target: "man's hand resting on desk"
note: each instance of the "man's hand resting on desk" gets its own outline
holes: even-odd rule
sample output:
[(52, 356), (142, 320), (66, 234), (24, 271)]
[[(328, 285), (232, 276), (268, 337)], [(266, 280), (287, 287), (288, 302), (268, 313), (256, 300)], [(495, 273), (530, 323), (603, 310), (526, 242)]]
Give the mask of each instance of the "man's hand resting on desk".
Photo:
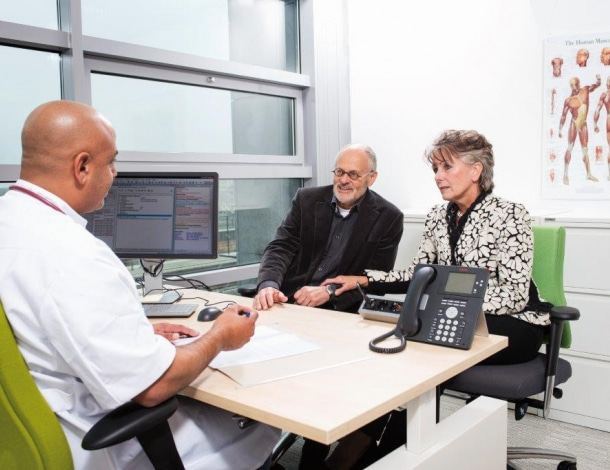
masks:
[(299, 305), (311, 307), (316, 307), (324, 304), (330, 300), (330, 296), (325, 287), (323, 286), (305, 286), (300, 289), (294, 294), (295, 303)]
[(153, 325), (155, 334), (161, 335), (170, 341), (174, 341), (180, 338), (189, 337), (195, 337), (201, 334), (197, 331), (182, 325), (167, 323), (157, 323)]
[(253, 300), (253, 305), (255, 309), (263, 310), (267, 310), (272, 307), (276, 303), (281, 303), (289, 301), (284, 293), (272, 287), (267, 287), (260, 290), (256, 295)]

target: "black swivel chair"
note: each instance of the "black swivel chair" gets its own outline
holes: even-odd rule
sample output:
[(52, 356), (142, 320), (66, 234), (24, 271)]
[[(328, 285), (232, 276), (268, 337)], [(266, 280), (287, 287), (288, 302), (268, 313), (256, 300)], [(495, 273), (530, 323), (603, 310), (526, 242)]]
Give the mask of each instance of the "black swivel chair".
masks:
[[(519, 420), (524, 417), (529, 406), (542, 410), (545, 419), (549, 416), (551, 397), (561, 398), (562, 392), (557, 386), (567, 381), (572, 375), (571, 364), (559, 356), (560, 347), (568, 348), (571, 343), (571, 334), (569, 321), (577, 320), (581, 313), (575, 308), (567, 307), (563, 289), (563, 269), (565, 238), (565, 231), (564, 227), (534, 226), (534, 250), (533, 277), (543, 298), (555, 305), (551, 313), (551, 324), (546, 347), (546, 354), (541, 353), (533, 360), (525, 363), (512, 365), (481, 365), (473, 367), (452, 379), (446, 385), (446, 390), (454, 390), (471, 396), (470, 400), (482, 395), (498, 398), (515, 404), (515, 419)], [(576, 456), (566, 452), (532, 448), (508, 448), (507, 461), (527, 458), (561, 460), (557, 468), (563, 470), (576, 470)], [(543, 401), (532, 397), (538, 394), (544, 394)], [(515, 468), (508, 462), (508, 468)]]
[(257, 289), (257, 285), (252, 283), (247, 283), (238, 286), (237, 290), (239, 294), (240, 295), (246, 297), (252, 298), (256, 295)]
[[(4, 470), (36, 469), (41, 470), (61, 470), (73, 468), (72, 455), (65, 435), (56, 417), (37, 387), (19, 350), (11, 328), (0, 302), (0, 424), (0, 467)], [(173, 397), (156, 407), (146, 408), (131, 402), (119, 407), (96, 423), (84, 437), (82, 447), (87, 450), (102, 449), (136, 437), (156, 470), (180, 470), (184, 468), (167, 421), (178, 407), (178, 400)]]

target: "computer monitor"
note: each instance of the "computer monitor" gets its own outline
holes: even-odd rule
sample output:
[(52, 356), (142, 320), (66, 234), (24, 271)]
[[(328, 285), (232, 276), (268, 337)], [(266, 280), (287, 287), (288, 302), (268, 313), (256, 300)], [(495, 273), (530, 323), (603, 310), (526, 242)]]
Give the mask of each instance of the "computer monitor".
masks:
[[(116, 255), (122, 258), (157, 259), (180, 258), (216, 258), (218, 250), (217, 244), (218, 234), (218, 173), (182, 173), (122, 172), (117, 175), (101, 209), (85, 216), (88, 221), (87, 228), (94, 235), (109, 245)], [(153, 289), (146, 285), (145, 294)], [(161, 286), (160, 278), (157, 287)], [(162, 278), (160, 274), (155, 277)]]

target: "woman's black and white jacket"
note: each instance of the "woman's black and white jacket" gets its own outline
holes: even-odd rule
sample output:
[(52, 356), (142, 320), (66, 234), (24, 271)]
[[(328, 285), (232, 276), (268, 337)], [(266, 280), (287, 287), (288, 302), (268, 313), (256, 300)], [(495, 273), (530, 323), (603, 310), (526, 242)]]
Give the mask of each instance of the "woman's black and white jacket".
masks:
[[(495, 315), (510, 315), (536, 325), (548, 325), (550, 321), (548, 312), (528, 308), (529, 292), (532, 271), (533, 251), (533, 239), (530, 216), (523, 205), (488, 194), (469, 214), (456, 246), (455, 257), (456, 265), (487, 268), (490, 276), (483, 307), (485, 313)], [(447, 217), (447, 203), (436, 206), (428, 213), (420, 246), (411, 266), (407, 269), (387, 272), (367, 270), (366, 274), (371, 285), (382, 283), (400, 283), (410, 280), (417, 263), (451, 265), (451, 249), (449, 241)]]

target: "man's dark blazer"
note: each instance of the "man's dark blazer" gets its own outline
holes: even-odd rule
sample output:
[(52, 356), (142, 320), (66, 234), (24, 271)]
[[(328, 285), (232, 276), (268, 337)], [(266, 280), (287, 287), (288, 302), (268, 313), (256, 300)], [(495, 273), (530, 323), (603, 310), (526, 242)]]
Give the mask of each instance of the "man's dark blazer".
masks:
[[(294, 293), (303, 286), (309, 285), (315, 270), (319, 265), (327, 244), (334, 214), (331, 202), (333, 195), (333, 185), (322, 187), (302, 188), (297, 191), (288, 214), (277, 231), (274, 240), (265, 248), (258, 275), (258, 285), (264, 281), (274, 281), (280, 286), (280, 290), (292, 301)], [(358, 207), (359, 212), (337, 270), (337, 275), (362, 275), (365, 269), (374, 269), (387, 271), (393, 269), (399, 243), (403, 230), (404, 216), (398, 208), (369, 189)], [(358, 291), (349, 291), (337, 297), (334, 301), (334, 308), (338, 310), (356, 312), (362, 299)]]

